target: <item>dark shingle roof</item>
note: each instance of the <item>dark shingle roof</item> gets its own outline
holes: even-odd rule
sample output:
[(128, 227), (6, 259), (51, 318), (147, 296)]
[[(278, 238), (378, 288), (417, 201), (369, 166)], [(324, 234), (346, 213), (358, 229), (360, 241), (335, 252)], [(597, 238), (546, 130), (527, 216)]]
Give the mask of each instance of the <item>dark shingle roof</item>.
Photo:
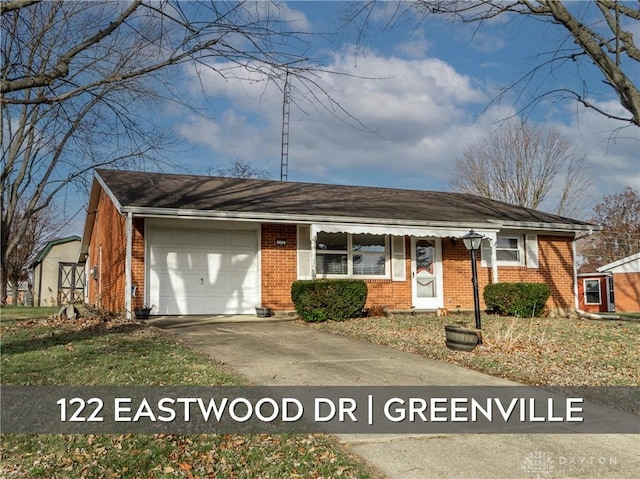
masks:
[(300, 216), (313, 216), (383, 220), (395, 220), (422, 223), (450, 223), (518, 222), (556, 224), (585, 229), (590, 224), (579, 221), (483, 198), (469, 194), (309, 183), (287, 182), (264, 180), (108, 170), (101, 169), (96, 172), (123, 208), (144, 209), (148, 208), (159, 209), (228, 212), (247, 214), (264, 214)]

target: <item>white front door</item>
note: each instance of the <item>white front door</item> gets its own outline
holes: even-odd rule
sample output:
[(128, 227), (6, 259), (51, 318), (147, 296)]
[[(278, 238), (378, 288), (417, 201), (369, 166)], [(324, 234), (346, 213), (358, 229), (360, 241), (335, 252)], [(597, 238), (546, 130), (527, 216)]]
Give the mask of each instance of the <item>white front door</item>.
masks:
[(412, 278), (413, 306), (417, 309), (435, 310), (444, 306), (443, 294), (442, 277), (441, 240), (438, 238), (412, 238)]

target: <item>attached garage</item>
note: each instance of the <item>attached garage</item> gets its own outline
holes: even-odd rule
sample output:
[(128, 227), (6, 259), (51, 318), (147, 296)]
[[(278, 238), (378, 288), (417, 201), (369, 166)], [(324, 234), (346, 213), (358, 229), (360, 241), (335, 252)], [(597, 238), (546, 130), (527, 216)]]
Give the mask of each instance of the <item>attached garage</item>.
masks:
[(259, 252), (258, 232), (254, 230), (244, 231), (171, 228), (163, 227), (150, 227), (146, 234), (147, 252), (148, 304), (154, 305), (153, 314), (172, 315), (211, 314), (249, 314), (255, 312), (255, 306), (260, 305), (259, 270)]

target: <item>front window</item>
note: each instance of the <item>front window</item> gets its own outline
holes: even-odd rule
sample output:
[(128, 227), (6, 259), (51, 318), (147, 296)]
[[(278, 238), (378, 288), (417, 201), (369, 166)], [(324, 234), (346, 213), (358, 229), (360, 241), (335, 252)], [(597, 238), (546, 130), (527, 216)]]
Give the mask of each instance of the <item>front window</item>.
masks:
[(386, 245), (386, 237), (382, 235), (361, 235), (352, 235), (352, 241), (353, 275), (385, 275), (386, 269), (387, 250)]
[(352, 235), (344, 233), (327, 233), (321, 232), (317, 234), (316, 249), (316, 273), (321, 276), (366, 276), (383, 277), (387, 275), (387, 267), (389, 252), (387, 237), (382, 235), (356, 234)]
[(321, 275), (348, 275), (348, 235), (344, 233), (329, 234), (325, 233), (319, 233), (317, 239), (317, 258), (316, 263), (317, 273)]
[(522, 238), (518, 236), (513, 237), (501, 236), (497, 236), (497, 244), (496, 249), (498, 264), (511, 265), (522, 264)]
[(600, 293), (600, 281), (597, 279), (592, 279), (590, 280), (584, 280), (585, 304), (601, 304)]

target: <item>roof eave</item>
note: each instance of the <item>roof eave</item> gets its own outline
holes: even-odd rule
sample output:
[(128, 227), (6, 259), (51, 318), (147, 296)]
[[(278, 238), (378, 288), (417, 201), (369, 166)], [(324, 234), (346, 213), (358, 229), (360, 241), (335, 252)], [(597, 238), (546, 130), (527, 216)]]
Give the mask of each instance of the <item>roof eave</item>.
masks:
[(488, 220), (489, 223), (497, 224), (502, 228), (524, 229), (531, 230), (538, 230), (556, 232), (564, 232), (571, 233), (586, 232), (589, 234), (602, 230), (601, 226), (589, 224), (557, 223), (534, 222), (524, 221), (514, 221), (492, 220)]
[(573, 233), (584, 231), (590, 232), (600, 230), (598, 226), (583, 224), (568, 224), (487, 220), (487, 221), (467, 222), (419, 221), (411, 220), (317, 215), (246, 212), (242, 212), (211, 210), (201, 210), (170, 208), (159, 208), (124, 206), (119, 210), (124, 214), (129, 213), (141, 217), (201, 218), (242, 221), (309, 224), (314, 223), (340, 223), (400, 226), (424, 226), (448, 228), (478, 228), (491, 229), (497, 231), (504, 228), (511, 228)]
[(78, 263), (84, 263), (88, 254), (90, 240), (95, 222), (101, 187), (98, 183), (95, 175), (94, 178), (89, 199), (81, 243), (79, 252)]
[(81, 238), (76, 235), (70, 236), (49, 241), (40, 251), (32, 263), (31, 263), (30, 267), (33, 268), (43, 261), (53, 247), (58, 245), (68, 243), (68, 242), (80, 240)]
[(601, 272), (606, 272), (612, 269), (617, 267), (635, 260), (640, 259), (640, 252), (637, 253), (613, 262), (602, 266), (596, 269)]

